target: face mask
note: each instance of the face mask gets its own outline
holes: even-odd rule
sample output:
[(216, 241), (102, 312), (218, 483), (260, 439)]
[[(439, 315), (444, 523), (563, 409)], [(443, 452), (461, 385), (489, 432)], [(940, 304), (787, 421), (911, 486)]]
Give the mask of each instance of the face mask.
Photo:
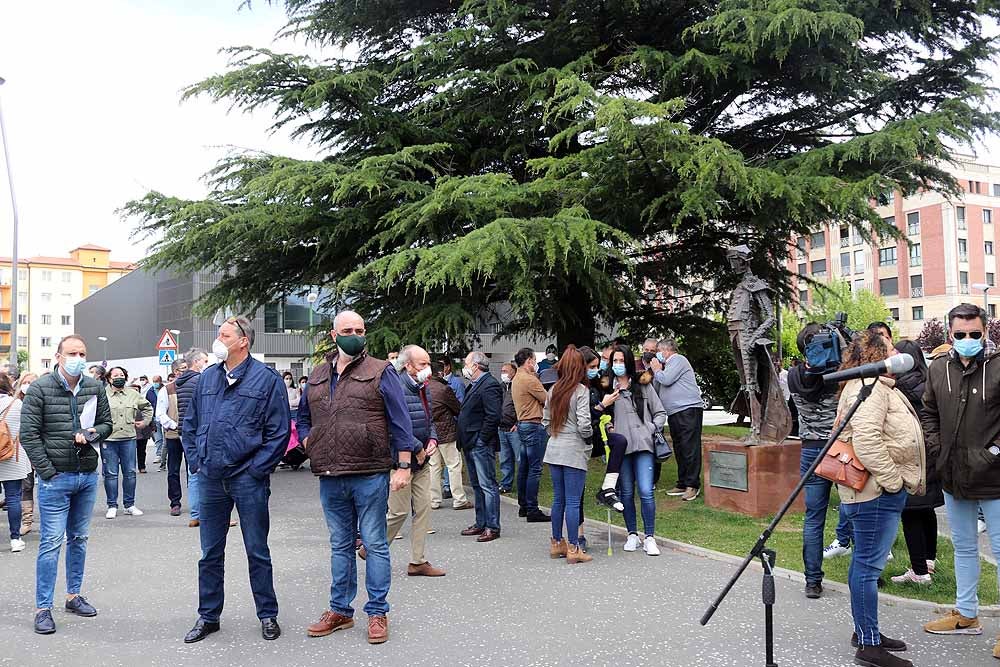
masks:
[(336, 343), (339, 349), (346, 355), (350, 357), (354, 357), (364, 351), (366, 344), (365, 336), (353, 335), (346, 336), (336, 335)]
[(547, 353), (546, 355), (546, 359), (551, 362), (554, 362), (556, 359), (556, 355), (553, 353)]
[(626, 373), (626, 368), (624, 364), (614, 364), (612, 367), (613, 373), (618, 377), (623, 377)]
[(603, 371), (607, 370), (608, 366), (608, 361), (602, 358), (600, 361), (599, 366), (599, 371)]
[(292, 379), (290, 378), (289, 378), (285, 380), (286, 386), (290, 388), (294, 386), (294, 383)]
[(22, 393), (26, 393), (31, 384), (32, 383), (24, 383), (26, 384), (22, 384), (20, 390)]
[(123, 377), (119, 377), (111, 380), (111, 383), (115, 388), (120, 389), (124, 388), (127, 380)]
[(509, 374), (503, 373), (501, 375), (501, 379), (503, 383), (509, 383), (511, 382), (511, 378)]
[(304, 389), (306, 387), (307, 383), (308, 382), (303, 381), (299, 383), (300, 388)]
[(421, 384), (425, 382), (429, 379), (431, 375), (431, 371), (430, 367), (427, 367), (417, 372), (416, 381)]
[(213, 343), (212, 348), (212, 352), (220, 362), (224, 362), (227, 360), (229, 353), (229, 349), (221, 340), (217, 339)]
[(599, 377), (601, 371), (599, 369), (591, 368), (587, 370), (587, 375), (589, 379), (593, 380)]
[(661, 352), (657, 352), (656, 355), (657, 360), (662, 364), (665, 363), (666, 360), (664, 356)]
[(152, 383), (153, 388), (158, 390), (162, 386), (161, 383), (157, 382), (153, 382), (155, 383)]
[(85, 357), (66, 357), (63, 362), (63, 369), (70, 377), (79, 377), (85, 369), (87, 364), (87, 361)]
[(473, 372), (470, 368), (466, 367), (463, 367), (463, 375), (466, 379), (471, 380), (473, 379)]
[(983, 348), (983, 339), (974, 339), (967, 337), (961, 340), (953, 340), (953, 347), (960, 356), (970, 358), (977, 356)]
[(656, 355), (655, 353), (651, 352), (644, 352), (642, 356), (642, 359), (647, 363), (653, 359)]

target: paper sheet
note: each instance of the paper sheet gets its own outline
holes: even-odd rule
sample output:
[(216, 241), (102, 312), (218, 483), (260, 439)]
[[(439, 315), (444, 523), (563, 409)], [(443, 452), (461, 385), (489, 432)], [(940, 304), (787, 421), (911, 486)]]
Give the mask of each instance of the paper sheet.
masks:
[[(80, 421), (81, 429), (85, 430), (85, 431), (93, 427), (96, 420), (96, 414), (98, 402), (97, 396), (93, 396), (86, 403), (80, 416)], [(98, 451), (97, 442), (96, 440), (95, 442), (91, 444), (95, 451)]]

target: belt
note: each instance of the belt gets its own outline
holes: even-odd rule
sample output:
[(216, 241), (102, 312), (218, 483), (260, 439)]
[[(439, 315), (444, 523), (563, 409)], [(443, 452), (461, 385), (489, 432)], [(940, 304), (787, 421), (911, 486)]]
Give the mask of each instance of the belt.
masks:
[(518, 423), (522, 423), (541, 424), (542, 422), (541, 418), (538, 418), (534, 419), (527, 419), (519, 420)]

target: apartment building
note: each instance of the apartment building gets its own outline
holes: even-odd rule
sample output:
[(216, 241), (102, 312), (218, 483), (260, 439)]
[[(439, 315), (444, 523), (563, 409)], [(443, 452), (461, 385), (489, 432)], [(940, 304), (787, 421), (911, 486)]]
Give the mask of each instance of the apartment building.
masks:
[[(955, 155), (955, 163), (946, 167), (962, 186), (962, 196), (951, 201), (939, 192), (922, 192), (907, 199), (891, 194), (878, 203), (877, 213), (903, 233), (906, 241), (885, 241), (868, 244), (853, 230), (833, 224), (811, 234), (794, 239), (797, 247), (788, 264), (789, 270), (798, 275), (820, 279), (839, 278), (848, 281), (853, 290), (866, 289), (880, 294), (885, 300), (903, 336), (916, 337), (927, 319), (944, 317), (950, 308), (962, 302), (984, 303), (987, 297), (981, 285), (995, 287), (998, 269), (995, 219), (1000, 210), (1000, 166), (968, 155)], [(796, 279), (800, 303), (809, 303), (814, 295), (807, 282)], [(988, 303), (989, 316), (996, 317), (996, 303)], [(994, 292), (987, 300), (996, 301)]]
[[(95, 245), (84, 245), (70, 251), (67, 257), (37, 256), (18, 259), (17, 314), (18, 318), (16, 347), (28, 351), (28, 368), (36, 371), (52, 369), (59, 339), (74, 332), (74, 307), (76, 303), (102, 289), (134, 269), (134, 263), (111, 260), (111, 250)], [(0, 256), (0, 361), (15, 357), (10, 338), (12, 291), (12, 258)]]

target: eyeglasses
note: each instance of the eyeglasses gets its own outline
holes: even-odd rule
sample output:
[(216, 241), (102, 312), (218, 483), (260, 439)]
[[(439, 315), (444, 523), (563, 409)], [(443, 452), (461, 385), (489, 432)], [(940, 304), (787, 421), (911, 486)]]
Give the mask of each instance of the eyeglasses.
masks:
[(981, 331), (974, 331), (970, 332), (953, 332), (953, 337), (957, 340), (961, 340), (965, 339), (967, 335), (974, 340), (978, 340), (982, 338), (983, 334)]
[(242, 337), (248, 338), (243, 328), (239, 322), (237, 317), (231, 317), (226, 320), (226, 324), (227, 323), (234, 325), (238, 328), (241, 333)]

